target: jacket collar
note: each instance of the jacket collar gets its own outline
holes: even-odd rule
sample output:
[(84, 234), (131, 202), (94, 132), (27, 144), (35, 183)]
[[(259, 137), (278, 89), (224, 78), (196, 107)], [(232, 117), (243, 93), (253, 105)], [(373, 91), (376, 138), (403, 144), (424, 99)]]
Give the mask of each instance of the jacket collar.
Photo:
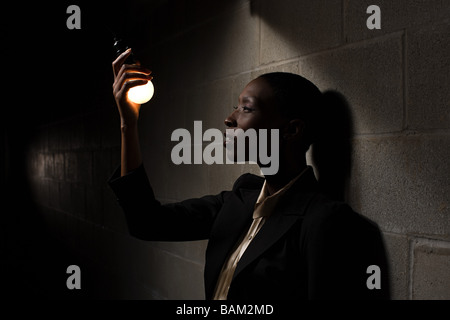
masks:
[(233, 276), (233, 280), (248, 265), (262, 254), (284, 235), (297, 220), (303, 217), (310, 202), (316, 193), (318, 185), (311, 166), (307, 171), (289, 188), (280, 200), (271, 216), (266, 220), (263, 226), (247, 248), (240, 260)]
[[(211, 236), (206, 253), (207, 257), (205, 269), (205, 289), (207, 297), (212, 297), (219, 273), (226, 259), (243, 234), (250, 226), (256, 201), (260, 193), (264, 180), (260, 177), (253, 175), (247, 175), (248, 181), (233, 191), (236, 196), (227, 204), (233, 208), (224, 215), (219, 215), (215, 223), (218, 227)], [(265, 223), (245, 252), (239, 262), (234, 274), (233, 279), (247, 266), (264, 252), (287, 232), (292, 225), (304, 214), (305, 210), (317, 187), (317, 183), (311, 166), (286, 192), (275, 207), (275, 211)]]

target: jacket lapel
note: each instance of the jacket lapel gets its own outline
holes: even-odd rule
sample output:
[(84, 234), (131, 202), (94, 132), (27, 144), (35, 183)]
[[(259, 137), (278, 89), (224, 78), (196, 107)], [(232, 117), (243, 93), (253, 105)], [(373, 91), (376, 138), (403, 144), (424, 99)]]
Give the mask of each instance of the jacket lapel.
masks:
[(262, 254), (283, 236), (298, 219), (302, 219), (305, 212), (310, 202), (316, 193), (317, 184), (311, 167), (286, 193), (280, 201), (272, 214), (265, 222), (261, 229), (252, 241), (241, 258), (233, 275), (233, 279), (252, 262)]
[(219, 227), (213, 232), (209, 241), (206, 256), (207, 256), (205, 270), (205, 289), (207, 297), (212, 297), (217, 279), (226, 259), (237, 242), (250, 225), (252, 220), (253, 209), (260, 191), (257, 189), (240, 189), (237, 194), (241, 197), (235, 196), (227, 205), (227, 213), (219, 216), (215, 224)]

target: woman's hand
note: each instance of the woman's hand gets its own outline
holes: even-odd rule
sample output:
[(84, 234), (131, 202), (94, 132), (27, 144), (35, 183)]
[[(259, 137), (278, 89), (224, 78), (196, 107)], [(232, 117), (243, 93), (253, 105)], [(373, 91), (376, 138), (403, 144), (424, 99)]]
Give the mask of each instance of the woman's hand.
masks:
[(141, 67), (139, 63), (130, 65), (124, 63), (131, 53), (131, 48), (124, 52), (112, 63), (114, 75), (113, 93), (119, 110), (121, 122), (121, 175), (123, 176), (141, 165), (142, 159), (139, 143), (137, 124), (139, 115), (140, 105), (130, 101), (126, 96), (130, 88), (145, 84), (152, 79), (150, 70)]
[(132, 126), (136, 125), (139, 116), (140, 104), (137, 104), (131, 101), (127, 98), (127, 92), (133, 87), (146, 84), (148, 81), (152, 80), (151, 71), (145, 68), (141, 67), (139, 63), (130, 65), (131, 64), (124, 64), (125, 60), (131, 55), (131, 49), (128, 49), (122, 53), (112, 64), (114, 75), (113, 92), (120, 115), (122, 127), (127, 126)]

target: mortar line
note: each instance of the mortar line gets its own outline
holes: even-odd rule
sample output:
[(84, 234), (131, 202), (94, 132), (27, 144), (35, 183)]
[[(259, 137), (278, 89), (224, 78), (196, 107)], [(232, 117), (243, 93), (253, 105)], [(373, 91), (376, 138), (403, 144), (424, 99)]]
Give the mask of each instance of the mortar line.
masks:
[(408, 93), (408, 82), (407, 78), (408, 74), (407, 65), (407, 31), (405, 28), (403, 32), (402, 43), (402, 63), (403, 89), (403, 93), (402, 91), (403, 97), (403, 125), (402, 123), (403, 130), (407, 130), (408, 126), (408, 109), (407, 105), (408, 105), (407, 101)]
[(423, 135), (431, 135), (435, 134), (446, 135), (450, 134), (450, 129), (442, 128), (430, 129), (424, 128), (424, 129), (404, 130), (388, 132), (368, 133), (362, 133), (354, 134), (352, 139), (367, 138), (377, 138), (398, 137), (418, 136)]
[[(204, 267), (204, 263), (194, 260), (188, 257), (184, 256), (163, 248), (159, 246), (151, 246), (153, 250), (159, 251), (168, 255), (187, 262), (193, 264), (194, 264), (200, 267)], [(159, 242), (163, 243), (166, 241), (160, 241)]]
[(224, 80), (260, 70), (277, 66), (290, 63), (299, 60), (307, 58), (314, 58), (315, 56), (319, 56), (325, 53), (331, 53), (337, 50), (348, 49), (355, 48), (362, 45), (369, 45), (373, 43), (377, 43), (381, 41), (397, 37), (404, 34), (404, 30), (400, 30), (378, 36), (373, 38), (363, 39), (355, 42), (347, 43), (327, 48), (302, 55), (296, 56), (294, 57), (272, 62), (265, 64), (260, 64), (256, 67), (251, 69), (222, 76), (213, 79), (209, 79), (204, 81), (199, 84), (199, 86), (207, 84), (216, 81)]

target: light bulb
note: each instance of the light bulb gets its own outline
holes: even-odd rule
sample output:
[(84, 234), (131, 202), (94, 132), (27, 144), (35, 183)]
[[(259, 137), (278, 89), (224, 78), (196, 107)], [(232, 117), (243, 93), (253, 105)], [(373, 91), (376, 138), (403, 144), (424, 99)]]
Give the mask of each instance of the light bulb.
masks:
[(137, 104), (143, 104), (149, 101), (152, 97), (154, 93), (154, 87), (151, 81), (148, 81), (146, 84), (134, 87), (129, 90), (127, 94), (128, 99), (133, 102)]

